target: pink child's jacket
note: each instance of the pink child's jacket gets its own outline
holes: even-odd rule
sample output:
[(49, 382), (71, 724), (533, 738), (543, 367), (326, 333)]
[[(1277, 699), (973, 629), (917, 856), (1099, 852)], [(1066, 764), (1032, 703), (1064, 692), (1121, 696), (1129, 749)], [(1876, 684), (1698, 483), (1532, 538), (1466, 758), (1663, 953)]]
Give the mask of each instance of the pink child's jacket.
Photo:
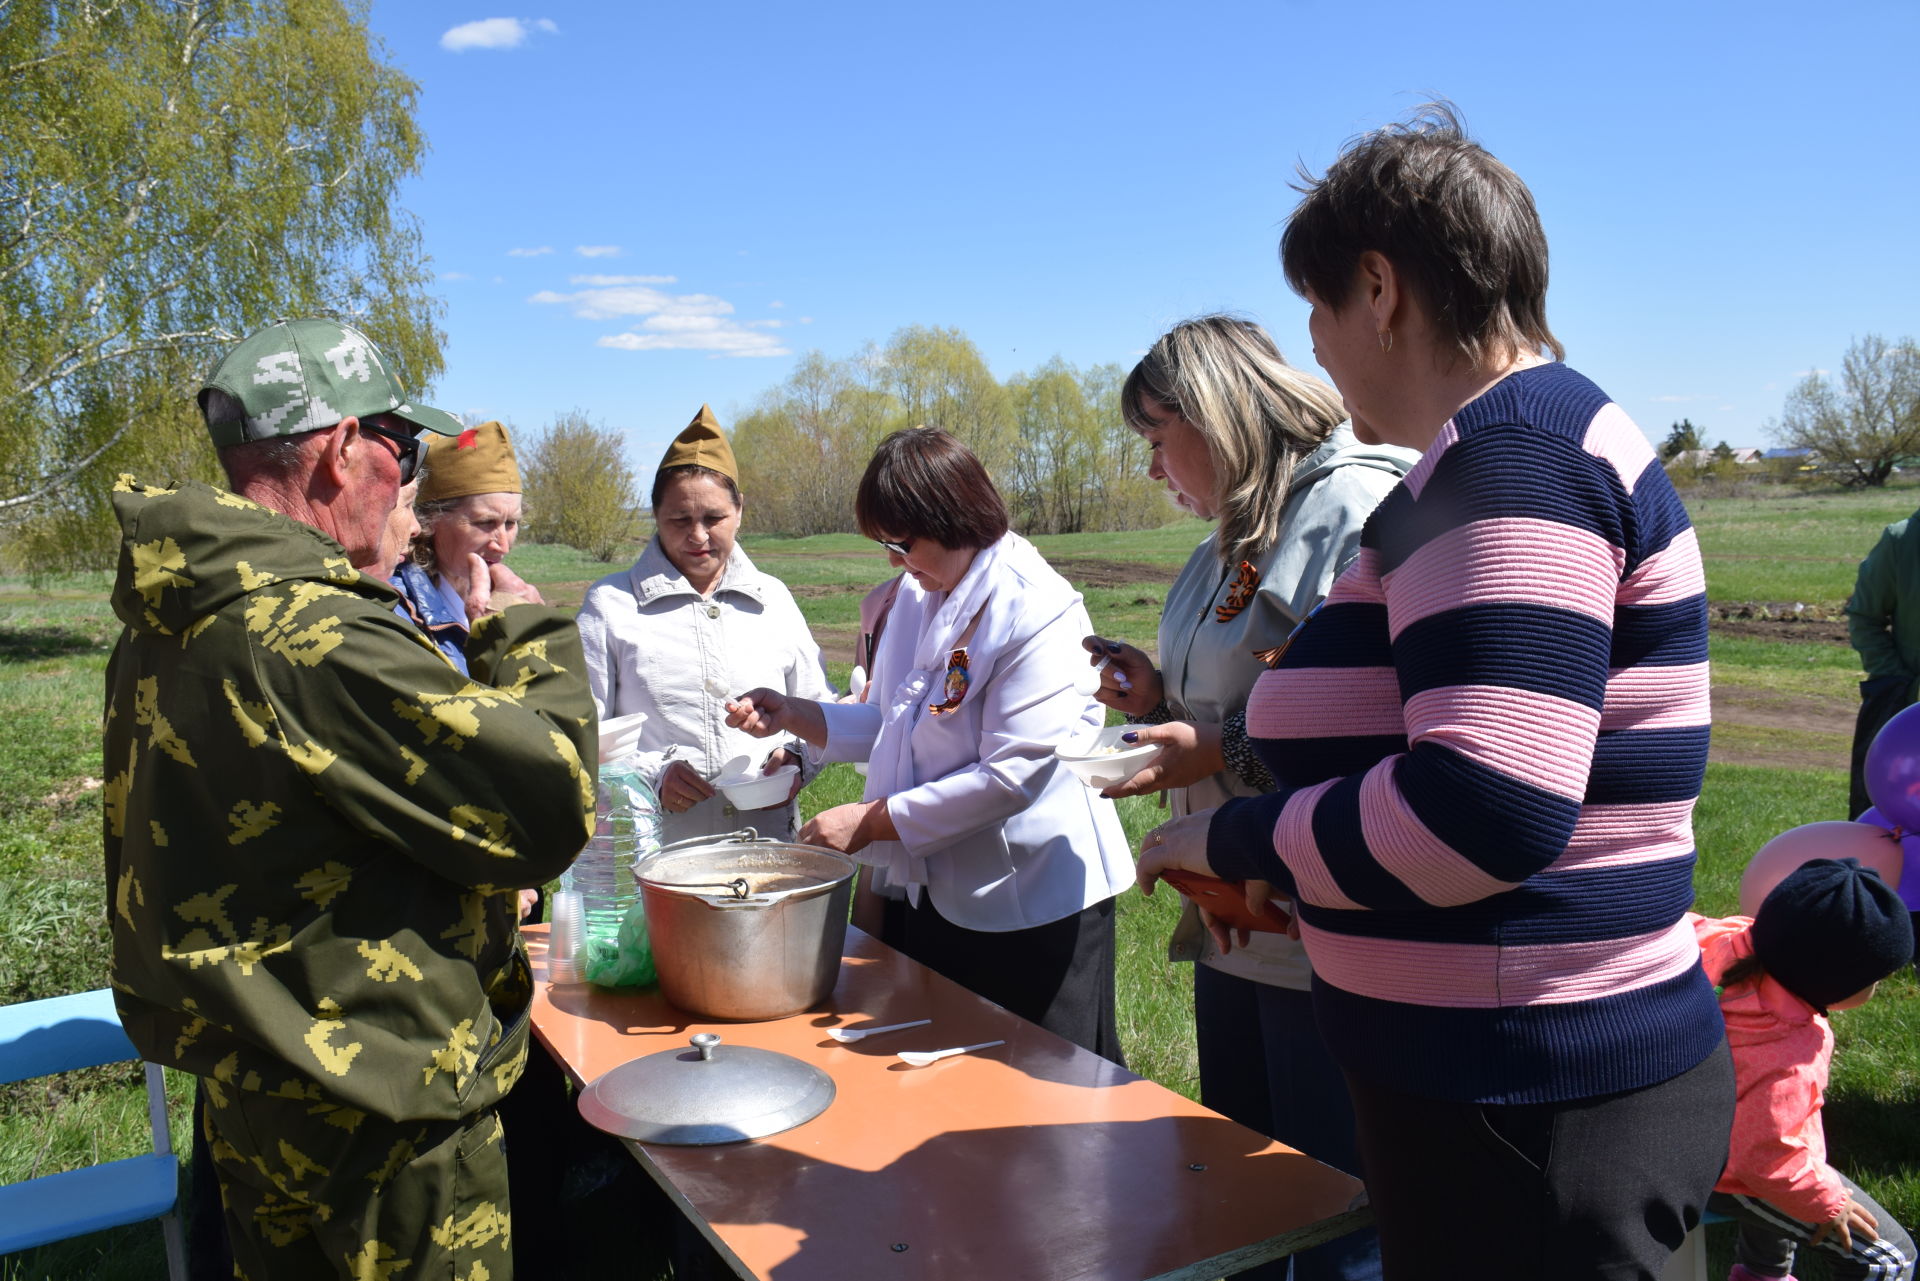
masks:
[[(1848, 1195), (1840, 1176), (1826, 1161), (1821, 1109), (1834, 1044), (1828, 1018), (1768, 976), (1727, 989), (1721, 1000), (1736, 1079), (1737, 1097), (1728, 1164), (1715, 1190), (1755, 1197), (1804, 1222), (1817, 1224), (1834, 1218)], [(1752, 954), (1750, 917), (1710, 919), (1691, 914), (1707, 975), (1716, 985), (1735, 962)]]

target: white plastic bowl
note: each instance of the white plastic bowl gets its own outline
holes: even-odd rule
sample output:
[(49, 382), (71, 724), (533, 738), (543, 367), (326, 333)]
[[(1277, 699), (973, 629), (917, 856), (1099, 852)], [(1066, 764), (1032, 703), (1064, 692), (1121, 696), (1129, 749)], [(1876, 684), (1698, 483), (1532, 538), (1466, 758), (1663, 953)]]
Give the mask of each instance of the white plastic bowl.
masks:
[(759, 810), (784, 803), (791, 786), (791, 780), (798, 771), (797, 765), (789, 763), (768, 774), (747, 774), (721, 777), (715, 780), (715, 786), (721, 791), (736, 810)]
[(1136, 730), (1138, 726), (1123, 724), (1105, 728), (1056, 748), (1055, 755), (1062, 765), (1088, 786), (1095, 789), (1104, 789), (1125, 781), (1155, 760), (1163, 748), (1156, 744), (1127, 745), (1121, 742), (1121, 735)]

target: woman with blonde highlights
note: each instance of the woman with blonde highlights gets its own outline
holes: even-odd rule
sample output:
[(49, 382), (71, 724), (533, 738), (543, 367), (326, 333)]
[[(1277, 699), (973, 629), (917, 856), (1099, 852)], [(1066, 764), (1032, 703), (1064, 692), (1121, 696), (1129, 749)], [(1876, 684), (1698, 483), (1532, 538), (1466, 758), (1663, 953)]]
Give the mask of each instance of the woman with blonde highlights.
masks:
[[(1201, 542), (1167, 595), (1158, 632), (1159, 667), (1135, 647), (1097, 636), (1085, 641), (1096, 657), (1114, 660), (1098, 697), (1139, 723), (1136, 740), (1164, 746), (1154, 765), (1108, 794), (1131, 795), (1165, 789), (1176, 817), (1271, 790), (1272, 778), (1249, 747), (1244, 705), (1264, 665), (1258, 652), (1281, 645), (1356, 552), (1365, 518), (1418, 456), (1409, 450), (1360, 444), (1332, 387), (1286, 363), (1268, 333), (1251, 321), (1213, 314), (1181, 323), (1157, 341), (1123, 384), (1121, 411), (1151, 450), (1150, 475), (1165, 481), (1180, 506), (1219, 525)], [(1277, 932), (1233, 939), (1188, 902), (1168, 951), (1174, 960), (1192, 961), (1202, 1103), (1325, 1162), (1358, 1173), (1351, 1109), (1343, 1079), (1317, 1033), (1309, 994), (1311, 969), (1300, 943)], [(1265, 1278), (1372, 1278), (1380, 1274), (1374, 1233), (1362, 1230), (1244, 1275)]]

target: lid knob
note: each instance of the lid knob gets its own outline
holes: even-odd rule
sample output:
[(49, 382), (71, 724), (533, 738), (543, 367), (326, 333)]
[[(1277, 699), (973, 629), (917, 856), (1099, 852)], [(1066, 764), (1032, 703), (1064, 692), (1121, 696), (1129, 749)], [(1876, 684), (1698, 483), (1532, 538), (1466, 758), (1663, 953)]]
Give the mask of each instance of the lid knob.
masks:
[(714, 1048), (722, 1043), (722, 1038), (717, 1034), (710, 1032), (695, 1033), (690, 1039), (690, 1044), (699, 1052), (701, 1061), (708, 1061), (712, 1059)]

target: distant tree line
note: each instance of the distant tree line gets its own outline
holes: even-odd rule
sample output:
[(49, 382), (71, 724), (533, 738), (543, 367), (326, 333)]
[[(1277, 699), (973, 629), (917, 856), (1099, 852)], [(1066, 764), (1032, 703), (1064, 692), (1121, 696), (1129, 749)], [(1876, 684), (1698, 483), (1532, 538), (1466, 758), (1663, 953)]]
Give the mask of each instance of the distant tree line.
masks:
[(888, 341), (841, 360), (810, 352), (783, 383), (771, 389), (731, 429), (754, 530), (798, 535), (851, 531), (857, 483), (876, 444), (894, 430), (925, 424), (951, 431), (980, 457), (1008, 501), (1016, 528), (1031, 534), (1156, 527), (1172, 516), (1160, 483), (1148, 479), (1145, 442), (1122, 422), (1117, 397), (1125, 370), (1111, 363), (1080, 370), (1055, 357), (1037, 370), (997, 381), (973, 343), (957, 329), (915, 326), (899, 330)]

